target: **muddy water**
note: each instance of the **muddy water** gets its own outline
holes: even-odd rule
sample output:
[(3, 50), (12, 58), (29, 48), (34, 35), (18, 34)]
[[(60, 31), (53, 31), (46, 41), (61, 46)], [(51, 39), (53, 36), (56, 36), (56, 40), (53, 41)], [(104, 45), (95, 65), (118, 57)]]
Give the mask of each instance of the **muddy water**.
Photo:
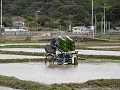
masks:
[(0, 86), (0, 90), (21, 90), (19, 89), (15, 89), (7, 87)]
[(90, 48), (99, 48), (97, 49), (102, 48), (120, 48), (120, 46), (95, 46), (91, 47), (87, 47)]
[(14, 63), (4, 64), (0, 64), (0, 75), (10, 76), (14, 76), (20, 79), (25, 80), (30, 80), (38, 82), (47, 84), (58, 83), (71, 83), (69, 82), (76, 83), (81, 83), (89, 80), (98, 79), (114, 79), (112, 78), (116, 79), (120, 78), (120, 63), (85, 63), (83, 62), (78, 64), (78, 66), (68, 65), (49, 65), (48, 62), (46, 66), (43, 61), (38, 63)]
[(33, 59), (44, 58), (46, 57), (40, 56), (33, 56), (21, 55), (17, 55), (5, 54), (0, 54), (0, 59)]
[(12, 43), (10, 44), (0, 44), (0, 46), (3, 46), (12, 45), (10, 46), (15, 45), (45, 45), (50, 43)]
[(0, 48), (0, 50), (5, 51), (17, 51), (30, 52), (38, 52), (38, 53), (42, 52), (42, 53), (46, 51), (42, 48)]
[[(75, 51), (78, 51), (78, 54), (91, 55), (109, 55), (120, 56), (120, 51), (105, 51), (99, 50), (101, 51), (97, 50), (82, 50), (78, 49)], [(5, 51), (17, 51), (30, 52), (35, 52), (39, 53), (42, 52), (42, 53), (46, 51), (42, 48), (0, 48), (0, 50)]]
[(78, 54), (91, 55), (103, 55), (116, 56), (120, 56), (120, 51), (108, 51), (96, 50), (79, 50), (78, 48), (77, 52), (78, 50)]

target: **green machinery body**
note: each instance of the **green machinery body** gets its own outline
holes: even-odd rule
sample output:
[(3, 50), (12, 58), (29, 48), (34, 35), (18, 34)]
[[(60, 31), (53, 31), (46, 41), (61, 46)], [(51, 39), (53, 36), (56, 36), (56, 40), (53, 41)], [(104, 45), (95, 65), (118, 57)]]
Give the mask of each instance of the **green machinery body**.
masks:
[(59, 36), (58, 41), (59, 47), (62, 51), (66, 52), (70, 51), (74, 51), (75, 49), (75, 41), (74, 40), (67, 36), (65, 37), (67, 38), (61, 38), (63, 37)]

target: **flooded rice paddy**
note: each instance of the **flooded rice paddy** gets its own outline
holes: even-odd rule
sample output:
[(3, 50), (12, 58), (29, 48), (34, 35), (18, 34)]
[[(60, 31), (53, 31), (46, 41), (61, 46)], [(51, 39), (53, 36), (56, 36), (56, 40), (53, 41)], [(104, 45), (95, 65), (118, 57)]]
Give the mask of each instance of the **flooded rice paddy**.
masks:
[[(116, 56), (120, 56), (120, 51), (109, 51), (95, 50), (84, 50), (78, 49), (75, 51), (78, 51), (78, 54), (91, 55), (109, 55)], [(17, 51), (30, 52), (43, 53), (45, 52), (44, 48), (0, 48), (0, 50), (5, 51)]]
[(19, 89), (15, 89), (7, 87), (0, 86), (0, 90), (21, 90)]
[(5, 54), (0, 54), (0, 59), (33, 59), (44, 58), (46, 57), (40, 56), (33, 56), (21, 55), (17, 55)]
[(10, 44), (0, 44), (0, 46), (3, 46), (12, 45), (10, 46), (15, 45), (45, 45), (50, 43), (12, 43)]
[(91, 55), (103, 55), (116, 56), (120, 56), (120, 51), (108, 51), (96, 50), (79, 50), (78, 48), (77, 52), (78, 50), (78, 54)]
[(120, 48), (120, 46), (95, 46), (91, 47), (87, 47), (90, 48), (99, 48), (97, 49), (102, 48)]
[(38, 82), (47, 84), (58, 83), (80, 83), (85, 82), (89, 80), (100, 79), (119, 79), (120, 77), (120, 63), (91, 63), (79, 62), (78, 66), (70, 65), (58, 65), (48, 64), (48, 62), (46, 66), (44, 62), (34, 63), (34, 62), (32, 63), (14, 63), (4, 64), (0, 64), (0, 75), (9, 76), (13, 76), (23, 80), (29, 80)]
[[(46, 66), (44, 62), (33, 63), (35, 62), (30, 62), (28, 63), (10, 63), (0, 64), (0, 75), (9, 76), (13, 76), (20, 79), (25, 80), (29, 80), (38, 82), (47, 84), (58, 83), (80, 83), (85, 82), (89, 80), (100, 79), (119, 79), (120, 77), (120, 63), (112, 62), (102, 63), (93, 63), (79, 62), (78, 66), (70, 65), (56, 65), (50, 64), (49, 66), (48, 62)], [(91, 55), (105, 55), (120, 56), (120, 51), (108, 51), (90, 50), (84, 50), (79, 49), (75, 50), (78, 51), (78, 54)], [(15, 51), (32, 52), (43, 53), (45, 52), (44, 48), (0, 48), (0, 50), (5, 51)], [(39, 56), (35, 56), (19, 55), (1, 54), (0, 55), (0, 59), (15, 59), (20, 58), (18, 59), (29, 58), (43, 58), (45, 57)], [(12, 44), (0, 44), (0, 46), (10, 45), (14, 45)], [(96, 48), (101, 48), (101, 47), (93, 47)], [(19, 44), (13, 44), (16, 45), (21, 45)], [(23, 45), (27, 45), (25, 44), (20, 44)], [(0, 87), (1, 88), (6, 88), (4, 87)], [(38, 44), (34, 44), (35, 45), (39, 45)], [(106, 48), (107, 47), (103, 47), (102, 48)], [(110, 47), (108, 48), (112, 48), (114, 47)], [(120, 47), (116, 47), (114, 48), (118, 48)], [(10, 90), (9, 89), (6, 89), (6, 90)], [(11, 90), (13, 90), (14, 89), (10, 89)], [(33, 44), (31, 43), (32, 46)], [(47, 43), (43, 44), (44, 45)]]
[(5, 51), (17, 51), (30, 52), (36, 52), (41, 53), (45, 52), (44, 48), (0, 48), (0, 50)]

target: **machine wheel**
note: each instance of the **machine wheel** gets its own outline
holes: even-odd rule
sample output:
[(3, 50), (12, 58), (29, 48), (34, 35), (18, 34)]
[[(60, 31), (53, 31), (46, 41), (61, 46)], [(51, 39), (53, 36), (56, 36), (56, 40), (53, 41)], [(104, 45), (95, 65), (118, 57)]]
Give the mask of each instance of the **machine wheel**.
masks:
[(57, 61), (57, 65), (62, 65), (64, 63), (61, 61)]
[(72, 64), (72, 60), (70, 60), (69, 59), (68, 64)]
[(78, 65), (78, 61), (76, 57), (74, 57), (74, 65)]

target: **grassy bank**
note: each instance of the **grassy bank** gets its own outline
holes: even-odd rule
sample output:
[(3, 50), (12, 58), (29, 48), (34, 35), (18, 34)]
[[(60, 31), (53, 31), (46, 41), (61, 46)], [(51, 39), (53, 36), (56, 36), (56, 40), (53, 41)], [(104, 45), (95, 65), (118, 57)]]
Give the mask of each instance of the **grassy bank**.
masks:
[(113, 41), (116, 40), (114, 41), (119, 41), (120, 39), (119, 35), (96, 35), (98, 36), (94, 36), (101, 39), (105, 39)]
[(86, 50), (96, 50), (109, 51), (120, 51), (120, 48), (98, 48), (100, 49), (96, 48), (89, 48)]
[(120, 43), (108, 42), (76, 42), (76, 49), (80, 49), (89, 50), (97, 50), (110, 51), (120, 51), (120, 48), (90, 48), (88, 47), (101, 46), (120, 46)]
[[(69, 87), (70, 87), (74, 90), (80, 90), (78, 89), (82, 90), (79, 88), (83, 88), (81, 89), (88, 88), (90, 89), (85, 89), (86, 90), (119, 90), (120, 88), (120, 79), (99, 79), (97, 80), (91, 80), (84, 83), (76, 83), (62, 84), (62, 87), (66, 87), (64, 86)], [(58, 84), (55, 86), (61, 86), (61, 83), (60, 85)], [(107, 89), (108, 88), (110, 89)]]
[(8, 45), (4, 46), (0, 46), (0, 48), (44, 48), (44, 46), (42, 45)]
[(0, 76), (0, 86), (5, 86), (18, 89), (27, 90), (48, 90), (48, 86), (43, 84), (37, 83), (36, 82), (28, 81), (20, 80), (14, 77), (12, 77)]
[(0, 59), (0, 63), (16, 63), (29, 62), (39, 62), (43, 61), (46, 62), (50, 60), (48, 59), (40, 58), (42, 59)]
[(35, 56), (45, 56), (45, 53), (39, 53), (33, 52), (29, 52), (17, 51), (4, 51), (0, 50), (0, 54), (9, 54), (18, 55), (22, 55)]
[(4, 43), (2, 44), (7, 43), (36, 43), (47, 42), (49, 41), (43, 40), (44, 41), (38, 40), (28, 40), (30, 39), (22, 40), (10, 40), (0, 39), (0, 43)]
[[(0, 86), (5, 86), (18, 89), (27, 90), (80, 90), (84, 88), (92, 88), (90, 89), (94, 88), (111, 88), (111, 90), (117, 90), (117, 89), (119, 90), (120, 88), (120, 79), (107, 79), (91, 80), (84, 83), (75, 83), (59, 84), (55, 84), (47, 85), (31, 81), (27, 81), (18, 79), (14, 77), (9, 77), (0, 75)], [(103, 90), (101, 89), (94, 89), (97, 90)], [(105, 90), (107, 89), (103, 89)]]
[(114, 56), (102, 55), (86, 55), (81, 54), (77, 55), (78, 59), (107, 59), (116, 60), (120, 60), (120, 56)]

